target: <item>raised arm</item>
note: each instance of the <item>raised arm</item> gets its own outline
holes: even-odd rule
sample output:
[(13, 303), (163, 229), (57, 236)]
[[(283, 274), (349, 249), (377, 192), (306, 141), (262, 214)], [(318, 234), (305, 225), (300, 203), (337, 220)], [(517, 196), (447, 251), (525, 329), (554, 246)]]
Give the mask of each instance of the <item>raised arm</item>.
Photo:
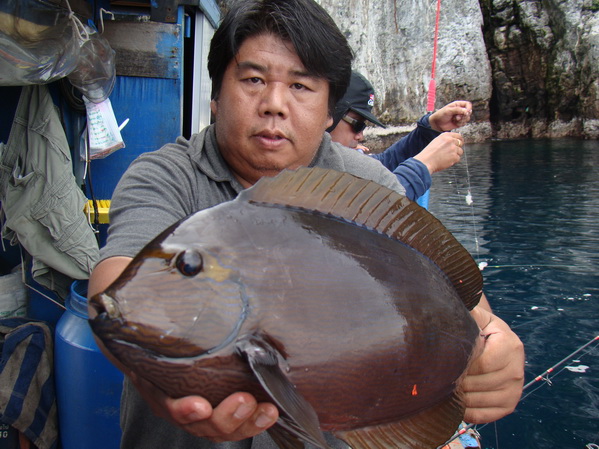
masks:
[(432, 129), (440, 132), (444, 132), (454, 130), (463, 126), (469, 122), (472, 112), (472, 104), (468, 101), (458, 100), (444, 106), (444, 107), (434, 112), (429, 118), (429, 122)]

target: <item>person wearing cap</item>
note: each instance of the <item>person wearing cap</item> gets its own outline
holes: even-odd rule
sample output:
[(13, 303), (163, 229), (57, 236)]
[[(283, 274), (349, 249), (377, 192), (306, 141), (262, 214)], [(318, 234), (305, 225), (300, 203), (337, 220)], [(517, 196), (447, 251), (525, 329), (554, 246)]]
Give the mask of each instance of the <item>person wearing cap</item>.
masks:
[[(369, 155), (379, 160), (387, 168), (394, 173), (406, 190), (406, 196), (415, 201), (429, 189), (432, 183), (432, 174), (452, 166), (459, 161), (463, 152), (463, 137), (458, 133), (450, 131), (468, 123), (472, 110), (472, 104), (467, 101), (455, 101), (432, 113), (426, 114), (418, 121), (416, 129), (381, 153)], [(369, 149), (360, 144), (364, 139), (363, 131), (367, 121), (385, 129), (385, 126), (371, 112), (374, 105), (375, 97), (374, 88), (366, 78), (356, 71), (352, 71), (350, 84), (344, 96), (336, 105), (333, 117), (333, 125), (327, 129), (333, 141), (369, 154)]]

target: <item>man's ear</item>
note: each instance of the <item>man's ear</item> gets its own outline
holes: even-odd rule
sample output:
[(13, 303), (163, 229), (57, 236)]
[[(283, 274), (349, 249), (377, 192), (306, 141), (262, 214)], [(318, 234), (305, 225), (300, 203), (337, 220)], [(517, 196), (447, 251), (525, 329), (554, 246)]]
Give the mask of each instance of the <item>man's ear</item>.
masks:
[(212, 113), (216, 118), (218, 106), (217, 105), (217, 101), (214, 99), (212, 99), (210, 103), (210, 108)]

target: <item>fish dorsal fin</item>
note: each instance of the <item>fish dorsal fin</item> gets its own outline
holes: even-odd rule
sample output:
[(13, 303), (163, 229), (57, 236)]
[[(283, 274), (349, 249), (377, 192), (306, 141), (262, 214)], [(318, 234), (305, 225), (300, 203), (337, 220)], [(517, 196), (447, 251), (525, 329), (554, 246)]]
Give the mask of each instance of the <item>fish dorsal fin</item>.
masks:
[(452, 437), (462, 421), (464, 410), (463, 402), (459, 394), (453, 393), (450, 397), (431, 408), (397, 422), (348, 431), (334, 431), (335, 436), (343, 440), (353, 449), (433, 449), (442, 445)]
[(363, 226), (406, 244), (431, 259), (449, 278), (467, 308), (471, 310), (478, 302), (482, 293), (482, 275), (471, 255), (439, 221), (425, 209), (391, 189), (347, 173), (316, 167), (303, 167), (296, 170), (285, 170), (273, 178), (264, 177), (251, 188), (243, 192), (238, 199), (250, 202), (283, 206), (318, 212)]

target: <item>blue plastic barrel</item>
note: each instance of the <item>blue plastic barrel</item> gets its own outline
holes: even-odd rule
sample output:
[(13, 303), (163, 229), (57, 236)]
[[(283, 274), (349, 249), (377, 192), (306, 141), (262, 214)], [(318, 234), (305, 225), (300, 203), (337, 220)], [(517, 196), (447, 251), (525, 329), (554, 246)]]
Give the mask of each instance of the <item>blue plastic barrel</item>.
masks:
[(88, 323), (87, 302), (87, 281), (76, 281), (72, 284), (70, 294), (66, 301), (66, 311), (57, 323), (55, 339), (55, 364), (56, 388), (59, 422), (59, 431), (62, 449), (119, 449), (121, 433), (119, 422), (120, 398), (122, 390), (123, 375), (100, 351), (94, 339)]

